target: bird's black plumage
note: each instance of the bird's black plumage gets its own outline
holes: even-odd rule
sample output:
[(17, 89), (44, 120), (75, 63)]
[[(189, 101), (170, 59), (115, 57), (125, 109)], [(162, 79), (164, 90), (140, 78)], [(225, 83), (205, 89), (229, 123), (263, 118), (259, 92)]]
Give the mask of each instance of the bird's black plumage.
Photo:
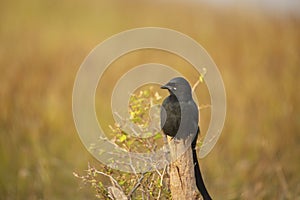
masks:
[(191, 88), (189, 84), (183, 77), (178, 77), (171, 80), (165, 85), (160, 88), (164, 89), (168, 89), (170, 94), (163, 102), (161, 112), (161, 124), (163, 132), (167, 135), (175, 138), (176, 139), (184, 139), (191, 135), (194, 137), (193, 141), (191, 145), (193, 154), (194, 168), (196, 180), (196, 184), (198, 189), (205, 200), (212, 200), (204, 184), (200, 170), (195, 147), (196, 147), (197, 138), (200, 131), (198, 124), (199, 117), (198, 112), (198, 108), (192, 97), (192, 93)]

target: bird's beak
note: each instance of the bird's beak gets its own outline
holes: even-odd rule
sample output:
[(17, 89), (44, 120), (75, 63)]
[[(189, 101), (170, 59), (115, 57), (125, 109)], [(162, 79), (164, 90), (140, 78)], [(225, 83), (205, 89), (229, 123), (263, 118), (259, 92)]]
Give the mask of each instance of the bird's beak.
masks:
[(161, 89), (170, 89), (170, 85), (169, 87), (166, 83), (166, 85), (161, 86)]

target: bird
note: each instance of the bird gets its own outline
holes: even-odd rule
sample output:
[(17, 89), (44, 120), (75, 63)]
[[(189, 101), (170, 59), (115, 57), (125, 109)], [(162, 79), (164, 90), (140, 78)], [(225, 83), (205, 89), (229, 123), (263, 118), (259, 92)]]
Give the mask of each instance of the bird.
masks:
[(162, 104), (161, 109), (160, 118), (161, 116), (161, 128), (164, 134), (173, 138), (177, 140), (184, 139), (192, 135), (194, 138), (191, 145), (193, 157), (194, 167), (196, 182), (197, 187), (203, 197), (204, 200), (210, 200), (212, 199), (207, 190), (204, 183), (201, 173), (197, 157), (196, 148), (197, 138), (200, 133), (200, 129), (198, 123), (199, 117), (199, 113), (198, 108), (192, 97), (192, 90), (190, 85), (187, 80), (182, 77), (177, 77), (172, 79), (166, 84), (160, 87), (163, 89), (167, 89), (170, 95), (165, 98)]

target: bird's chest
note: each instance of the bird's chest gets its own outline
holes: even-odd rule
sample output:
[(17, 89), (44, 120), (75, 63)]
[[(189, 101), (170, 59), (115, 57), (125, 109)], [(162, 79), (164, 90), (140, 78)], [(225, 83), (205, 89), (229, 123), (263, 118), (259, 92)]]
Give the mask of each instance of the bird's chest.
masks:
[(181, 117), (181, 111), (179, 102), (168, 102), (168, 103), (164, 105), (164, 107), (166, 114), (166, 119), (165, 123), (162, 128), (165, 134), (169, 135), (170, 136), (175, 136), (178, 131), (180, 125)]

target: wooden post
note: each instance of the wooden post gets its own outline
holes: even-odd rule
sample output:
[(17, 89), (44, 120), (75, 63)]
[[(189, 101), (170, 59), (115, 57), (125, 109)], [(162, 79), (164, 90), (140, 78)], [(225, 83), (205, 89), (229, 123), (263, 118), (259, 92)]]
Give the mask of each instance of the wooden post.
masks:
[[(192, 154), (191, 143), (183, 140), (179, 140), (174, 142), (173, 140), (169, 141), (170, 151), (173, 162), (170, 165), (170, 189), (173, 200), (191, 200), (202, 199), (202, 198), (196, 186), (193, 159)], [(185, 146), (189, 143), (189, 147)]]

